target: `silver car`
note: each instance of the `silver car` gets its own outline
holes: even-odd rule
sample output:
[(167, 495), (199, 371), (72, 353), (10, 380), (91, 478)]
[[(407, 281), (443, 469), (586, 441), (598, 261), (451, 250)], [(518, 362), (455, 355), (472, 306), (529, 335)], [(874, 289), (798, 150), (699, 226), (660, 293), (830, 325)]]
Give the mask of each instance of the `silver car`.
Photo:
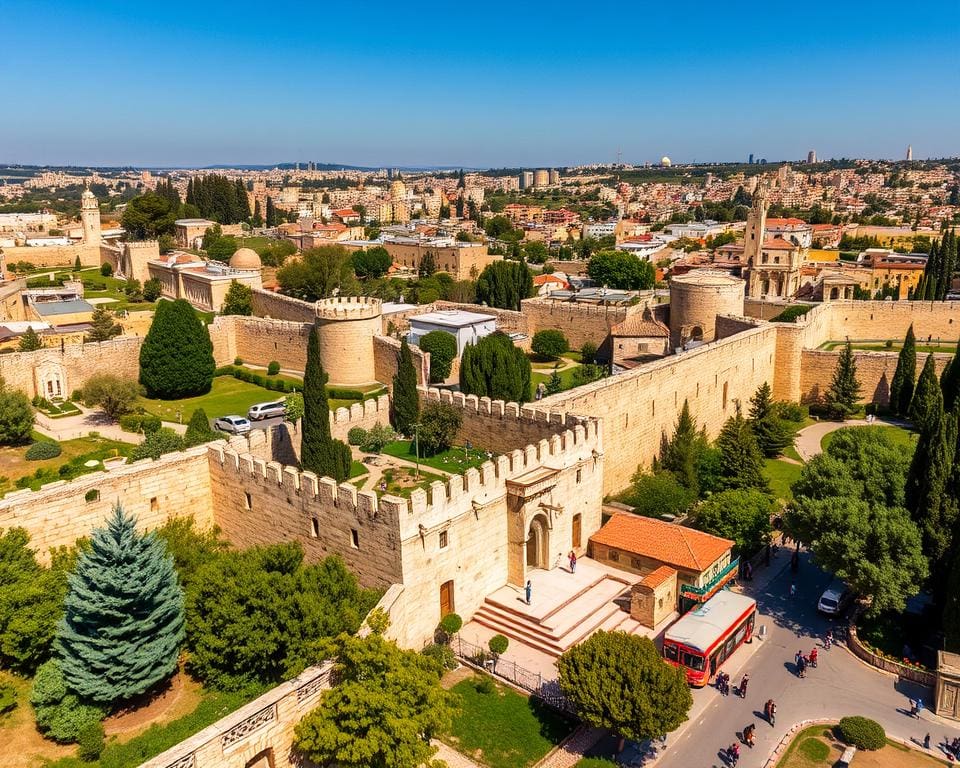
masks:
[(269, 402), (259, 403), (252, 406), (248, 409), (247, 418), (253, 421), (257, 421), (274, 417), (282, 417), (285, 413), (285, 404), (282, 400)]
[(214, 428), (220, 431), (233, 434), (244, 434), (250, 432), (251, 428), (251, 424), (246, 418), (236, 415), (231, 415), (222, 417), (216, 419), (213, 424)]

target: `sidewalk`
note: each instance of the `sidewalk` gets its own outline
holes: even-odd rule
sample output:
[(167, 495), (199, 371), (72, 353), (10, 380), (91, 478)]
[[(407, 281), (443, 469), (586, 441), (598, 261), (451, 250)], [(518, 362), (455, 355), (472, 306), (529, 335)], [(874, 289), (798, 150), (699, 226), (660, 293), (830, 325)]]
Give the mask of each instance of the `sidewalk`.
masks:
[[(91, 410), (79, 405), (81, 414), (53, 419), (40, 412), (36, 413), (34, 429), (40, 433), (61, 442), (88, 436), (92, 432), (97, 432), (100, 436), (112, 440), (134, 444), (138, 444), (144, 439), (142, 435), (122, 430), (118, 423), (99, 410)], [(169, 427), (181, 435), (185, 433), (187, 425), (168, 422), (163, 422), (163, 427)]]

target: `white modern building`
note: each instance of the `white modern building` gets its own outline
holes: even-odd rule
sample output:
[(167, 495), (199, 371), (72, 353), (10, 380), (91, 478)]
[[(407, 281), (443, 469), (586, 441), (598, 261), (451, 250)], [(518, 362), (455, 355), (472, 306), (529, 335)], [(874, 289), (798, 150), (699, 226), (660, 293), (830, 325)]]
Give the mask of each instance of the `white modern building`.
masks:
[(727, 230), (731, 226), (725, 223), (709, 220), (705, 220), (701, 222), (696, 221), (682, 224), (669, 224), (664, 227), (664, 231), (669, 234), (678, 237), (685, 237), (698, 240), (718, 235)]
[(592, 238), (599, 239), (608, 236), (615, 236), (618, 223), (617, 221), (610, 221), (606, 222), (596, 222), (584, 224), (581, 235), (585, 238)]
[(409, 343), (417, 345), (423, 336), (433, 331), (442, 331), (453, 335), (457, 341), (457, 355), (462, 355), (466, 345), (475, 343), (484, 337), (497, 331), (496, 316), (459, 310), (441, 310), (410, 317), (410, 330), (407, 338)]

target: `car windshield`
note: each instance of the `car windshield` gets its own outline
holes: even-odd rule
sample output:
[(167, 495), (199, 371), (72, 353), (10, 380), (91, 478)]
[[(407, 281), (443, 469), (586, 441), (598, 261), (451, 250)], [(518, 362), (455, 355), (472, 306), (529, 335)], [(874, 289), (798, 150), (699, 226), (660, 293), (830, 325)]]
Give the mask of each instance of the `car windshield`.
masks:
[(835, 608), (838, 604), (836, 599), (828, 597), (823, 597), (825, 598), (821, 598), (821, 605), (828, 607)]

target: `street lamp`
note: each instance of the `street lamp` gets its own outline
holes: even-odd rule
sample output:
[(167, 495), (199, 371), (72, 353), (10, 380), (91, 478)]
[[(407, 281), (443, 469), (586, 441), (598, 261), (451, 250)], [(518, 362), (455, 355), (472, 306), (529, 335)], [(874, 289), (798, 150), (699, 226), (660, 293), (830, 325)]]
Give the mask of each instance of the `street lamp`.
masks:
[(414, 428), (415, 435), (414, 439), (416, 462), (415, 479), (419, 481), (419, 429), (421, 426), (421, 422), (416, 422), (410, 425)]

